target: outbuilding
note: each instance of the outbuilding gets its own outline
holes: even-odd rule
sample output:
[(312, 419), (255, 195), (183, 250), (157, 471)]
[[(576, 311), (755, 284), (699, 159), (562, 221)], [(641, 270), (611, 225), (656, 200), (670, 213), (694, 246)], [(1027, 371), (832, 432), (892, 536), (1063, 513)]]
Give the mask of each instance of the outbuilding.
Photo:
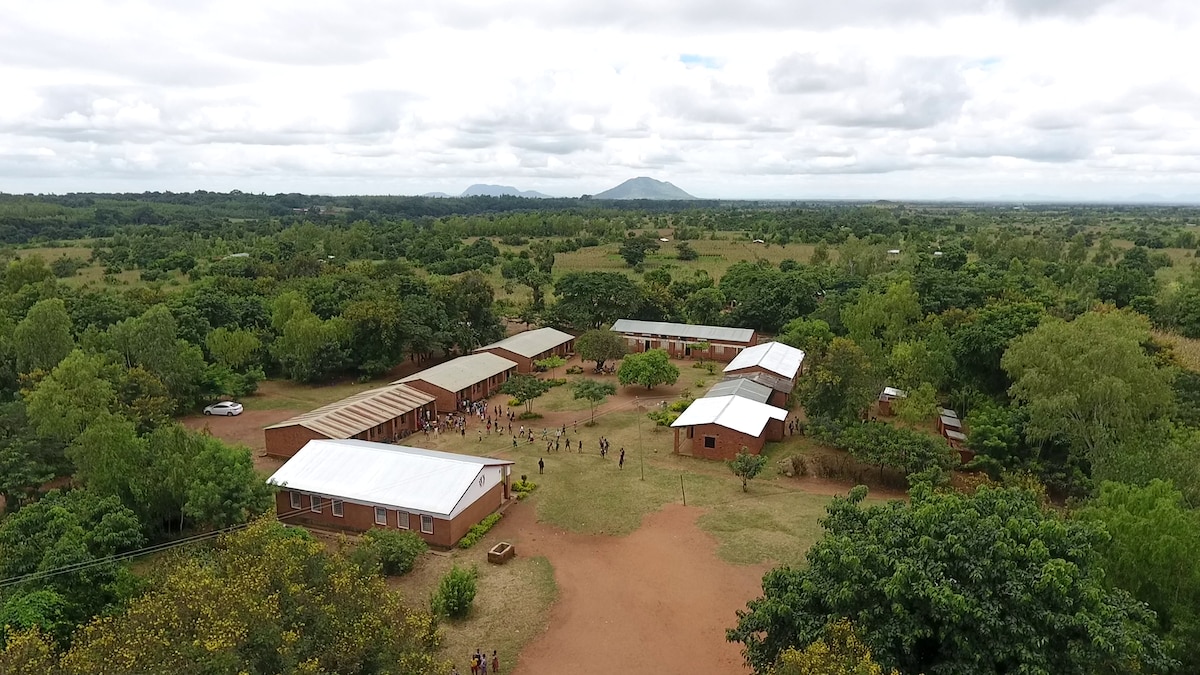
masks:
[(519, 373), (532, 373), (535, 369), (535, 362), (553, 356), (567, 357), (574, 352), (574, 336), (553, 328), (545, 327), (515, 334), (505, 339), (476, 349), (475, 353), (486, 352), (515, 362)]
[(783, 436), (783, 422), (788, 414), (786, 410), (737, 395), (698, 398), (670, 425), (675, 429), (674, 452), (680, 454), (719, 460), (730, 460), (744, 448), (751, 454), (759, 454), (768, 439), (777, 440)]
[(517, 370), (517, 364), (510, 360), (485, 351), (459, 357), (401, 379), (394, 384), (405, 384), (434, 396), (438, 410), (445, 412), (461, 410), (464, 402), (478, 401), (491, 397)]
[(276, 496), (277, 514), (282, 521), (357, 533), (378, 527), (418, 532), (432, 547), (451, 548), (476, 524), (500, 507), (510, 496), (511, 461), (354, 440), (313, 440), (304, 446), (267, 480), (280, 489)]
[(782, 343), (772, 341), (752, 346), (741, 351), (724, 369), (724, 373), (728, 376), (748, 375), (754, 373), (762, 373), (782, 378), (794, 384), (796, 377), (801, 373), (805, 356), (804, 351)]
[(354, 439), (383, 442), (394, 442), (420, 429), (423, 421), (436, 417), (435, 396), (403, 384), (393, 385), (367, 390), (265, 428), (265, 453), (275, 457), (292, 457), (309, 441)]
[(884, 387), (878, 398), (878, 410), (881, 415), (889, 416), (893, 415), (892, 406), (895, 400), (905, 398), (908, 396), (907, 392), (893, 387)]
[[(757, 344), (757, 332), (751, 329), (620, 319), (613, 324), (612, 330), (624, 336), (630, 352), (642, 352), (654, 349), (664, 349), (673, 357), (679, 358), (696, 357), (728, 362), (748, 347)], [(702, 343), (709, 345), (706, 349), (698, 349), (693, 346)]]

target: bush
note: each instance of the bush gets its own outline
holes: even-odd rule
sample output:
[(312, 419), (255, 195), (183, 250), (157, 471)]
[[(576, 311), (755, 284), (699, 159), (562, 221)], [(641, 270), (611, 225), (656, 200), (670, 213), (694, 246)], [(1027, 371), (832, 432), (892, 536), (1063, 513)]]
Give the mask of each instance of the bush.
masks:
[(518, 500), (522, 500), (537, 487), (536, 483), (528, 481), (525, 476), (522, 476), (521, 480), (514, 483), (511, 487), (512, 492), (515, 494)]
[(477, 589), (477, 579), (478, 573), (476, 568), (466, 569), (455, 564), (449, 572), (440, 580), (438, 588), (431, 599), (431, 609), (433, 614), (454, 619), (464, 618), (470, 611)]
[(362, 536), (363, 543), (358, 547), (363, 552), (356, 555), (356, 562), (375, 558), (381, 566), (383, 573), (390, 576), (396, 576), (405, 574), (412, 570), (418, 557), (428, 550), (428, 545), (421, 536), (413, 532), (378, 529), (371, 529)]
[(646, 414), (651, 420), (655, 422), (656, 426), (668, 427), (679, 417), (680, 413), (667, 410), (655, 410)]
[(510, 407), (516, 407), (524, 404), (517, 399), (511, 397), (506, 404)]
[(529, 411), (525, 411), (517, 415), (517, 419), (522, 420), (526, 420), (539, 419), (543, 417), (540, 413), (533, 412)]
[(463, 549), (469, 548), (478, 542), (501, 518), (501, 513), (493, 513), (485, 518), (479, 523), (471, 527), (466, 535), (457, 544), (458, 548)]
[(668, 407), (669, 412), (681, 413), (689, 407), (695, 400), (689, 397), (672, 402)]
[(576, 375), (581, 374), (585, 371), (581, 366), (571, 366), (566, 369), (566, 374), (571, 375)]
[(567, 384), (568, 380), (565, 378), (549, 378), (544, 380), (551, 388), (561, 386)]

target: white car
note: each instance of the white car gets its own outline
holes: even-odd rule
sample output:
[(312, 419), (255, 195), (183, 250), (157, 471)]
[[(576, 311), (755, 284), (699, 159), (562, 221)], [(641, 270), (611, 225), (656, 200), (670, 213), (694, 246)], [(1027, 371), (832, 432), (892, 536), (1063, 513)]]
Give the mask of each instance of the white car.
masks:
[(207, 406), (203, 411), (205, 415), (212, 415), (235, 416), (243, 413), (243, 406), (239, 403), (231, 401), (223, 401)]

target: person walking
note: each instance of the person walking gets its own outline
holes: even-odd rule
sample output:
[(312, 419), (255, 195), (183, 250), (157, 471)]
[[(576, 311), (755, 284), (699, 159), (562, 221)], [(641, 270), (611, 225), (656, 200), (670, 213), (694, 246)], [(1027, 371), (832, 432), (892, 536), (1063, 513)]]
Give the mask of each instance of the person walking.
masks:
[(623, 467), (625, 456), (625, 451), (623, 447), (620, 449), (619, 464), (619, 469), (623, 469)]
[(480, 657), (478, 653), (472, 655), (470, 663), (470, 668), (472, 675), (479, 675), (479, 665)]
[(493, 650), (492, 659), (492, 671), (493, 675), (498, 675), (500, 671), (499, 662), (496, 650)]
[(481, 675), (488, 675), (488, 658), (485, 651), (481, 655), (481, 666), (480, 671)]
[(543, 458), (539, 458), (538, 464), (539, 470), (539, 474), (543, 474), (544, 472), (544, 462)]
[(578, 449), (577, 454), (582, 452), (583, 444), (582, 440), (578, 440)]

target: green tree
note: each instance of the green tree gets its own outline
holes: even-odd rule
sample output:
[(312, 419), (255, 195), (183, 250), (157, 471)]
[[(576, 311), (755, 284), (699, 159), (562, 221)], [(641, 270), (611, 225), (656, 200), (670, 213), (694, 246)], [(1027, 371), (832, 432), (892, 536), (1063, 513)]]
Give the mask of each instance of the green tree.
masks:
[(36, 254), (25, 258), (19, 258), (9, 263), (5, 273), (5, 284), (9, 291), (14, 293), (29, 285), (53, 278), (53, 272), (47, 266), (44, 259)]
[(973, 314), (967, 323), (955, 330), (952, 335), (952, 348), (954, 359), (965, 376), (974, 378), (986, 391), (997, 393), (1005, 392), (1011, 384), (1001, 366), (1001, 358), (1012, 341), (1036, 328), (1045, 315), (1043, 307), (1037, 303), (1027, 302), (1012, 304), (989, 304)]
[(610, 330), (594, 329), (581, 334), (576, 340), (575, 347), (582, 360), (592, 360), (596, 362), (595, 370), (599, 372), (603, 367), (605, 362), (620, 359), (625, 355), (627, 350), (625, 340), (621, 335)]
[(113, 345), (124, 361), (124, 365), (130, 368), (140, 366), (158, 378), (166, 388), (173, 400), (183, 407), (192, 407), (200, 402), (204, 393), (203, 383), (206, 373), (206, 365), (202, 353), (198, 347), (178, 338), (177, 322), (166, 305), (156, 305), (138, 317), (125, 320), (113, 326), (109, 331)]
[(643, 235), (627, 237), (620, 246), (618, 253), (627, 264), (632, 267), (637, 267), (643, 263), (648, 253), (656, 251), (660, 248), (657, 238), (649, 235)]
[(693, 324), (708, 325), (720, 324), (722, 315), (727, 303), (724, 294), (716, 288), (709, 287), (699, 289), (689, 295), (683, 302), (683, 314), (686, 319)]
[(623, 274), (612, 272), (589, 272), (570, 272), (562, 276), (555, 284), (554, 288), (558, 301), (551, 309), (554, 317), (563, 324), (586, 329), (598, 328), (602, 325), (612, 323), (618, 319), (636, 315), (644, 303), (643, 293), (639, 286)]
[(534, 362), (536, 366), (549, 372), (553, 376), (554, 371), (558, 368), (566, 364), (566, 359), (557, 355), (552, 355), (548, 357)]
[(524, 374), (515, 374), (506, 381), (500, 388), (501, 392), (512, 397), (520, 404), (526, 405), (526, 413), (532, 413), (533, 401), (551, 389), (550, 383), (532, 375)]
[(27, 395), (27, 415), (41, 437), (57, 440), (65, 444), (72, 441), (94, 420), (111, 411), (116, 406), (116, 393), (113, 386), (102, 377), (105, 365), (102, 357), (74, 350), (59, 365)]
[(0, 498), (5, 502), (7, 511), (15, 511), (27, 500), (32, 499), (42, 485), (53, 478), (64, 467), (65, 459), (61, 443), (39, 437), (28, 421), (23, 402), (19, 399), (0, 404)]
[(364, 533), (351, 558), (361, 563), (368, 561), (373, 565), (378, 563), (379, 571), (388, 576), (400, 576), (411, 572), (419, 557), (428, 550), (428, 545), (419, 534), (409, 531), (400, 531), (374, 528)]
[(830, 623), (845, 618), (853, 623), (878, 664), (908, 673), (943, 674), (1033, 672), (1079, 675), (1107, 672), (1162, 672), (1172, 665), (1153, 629), (1153, 614), (1124, 591), (1106, 589), (1098, 546), (1106, 540), (1102, 529), (1082, 522), (1066, 520), (1042, 508), (1037, 495), (1020, 490), (982, 488), (972, 496), (917, 487), (908, 501), (862, 506), (867, 490), (859, 486), (846, 498), (834, 498), (823, 524), (826, 534), (808, 551), (806, 568), (779, 567), (763, 577), (764, 596), (750, 602), (726, 637), (743, 645), (747, 662), (758, 673), (766, 673), (784, 651), (819, 641)]
[(842, 313), (842, 320), (848, 330), (849, 337), (862, 347), (872, 362), (881, 363), (894, 346), (910, 335), (916, 322), (921, 318), (921, 309), (918, 297), (910, 282), (905, 281), (890, 285), (884, 293), (863, 292), (856, 303), (845, 308)]
[(898, 419), (910, 425), (917, 425), (932, 419), (937, 415), (937, 405), (936, 392), (930, 383), (923, 383), (916, 387), (908, 389), (908, 396), (894, 402), (895, 413)]
[(221, 327), (208, 334), (205, 340), (205, 345), (217, 363), (234, 370), (238, 370), (256, 363), (258, 354), (262, 346), (261, 340), (251, 331)]
[(301, 382), (315, 382), (329, 377), (343, 366), (346, 354), (344, 346), (349, 338), (347, 324), (341, 319), (322, 320), (311, 313), (297, 315), (287, 321), (283, 328), (282, 333), (272, 346), (272, 353), (278, 359), (289, 378)]
[(678, 368), (670, 362), (669, 356), (665, 350), (659, 349), (653, 349), (648, 351), (626, 356), (622, 361), (617, 373), (619, 383), (623, 386), (637, 384), (649, 389), (660, 384), (674, 384), (678, 379), (680, 372)]
[(834, 338), (826, 352), (815, 359), (807, 377), (803, 378), (800, 390), (800, 398), (808, 415), (812, 417), (825, 417), (844, 420), (857, 418), (870, 404), (877, 394), (876, 383), (870, 363), (865, 353), (854, 341), (847, 338)]
[(219, 529), (246, 522), (268, 511), (273, 503), (273, 490), (261, 478), (255, 470), (251, 453), (247, 448), (229, 446), (217, 439), (209, 437), (200, 437), (202, 448), (191, 461), (182, 512), (193, 524), (203, 529)]
[[(529, 288), (531, 292), (531, 305), (534, 311), (541, 311), (544, 307), (544, 289), (551, 283), (552, 279), (550, 272), (539, 268), (535, 261), (527, 257), (517, 257), (506, 260), (501, 266), (501, 274), (503, 278), (513, 280)], [(551, 253), (551, 261), (554, 255)]]
[(841, 619), (830, 624), (821, 639), (807, 646), (801, 651), (789, 649), (782, 653), (771, 675), (900, 675), (896, 670), (886, 671), (873, 660), (870, 648), (859, 639), (849, 621)]
[(741, 479), (743, 491), (748, 491), (748, 482), (759, 475), (766, 465), (767, 458), (763, 456), (749, 453), (747, 447), (742, 447), (733, 460), (728, 461), (728, 465), (733, 474)]
[(1079, 455), (1093, 461), (1098, 450), (1116, 447), (1143, 428), (1147, 422), (1163, 415), (1171, 402), (1170, 372), (1158, 366), (1142, 345), (1149, 340), (1149, 325), (1143, 317), (1124, 312), (1089, 312), (1070, 322), (1050, 319), (1012, 343), (1003, 358), (1002, 365), (1015, 384), (1009, 389), (1012, 398), (1027, 405), (1031, 417), (1025, 433), (1031, 440), (1040, 441), (1062, 436)]
[(574, 400), (587, 400), (590, 405), (591, 415), (588, 426), (594, 425), (594, 419), (596, 406), (604, 401), (607, 397), (616, 393), (616, 388), (613, 384), (590, 379), (581, 379), (574, 382), (572, 386)]
[(834, 335), (828, 323), (819, 319), (811, 319), (797, 318), (788, 322), (783, 326), (781, 334), (775, 339), (782, 343), (805, 351), (807, 358), (813, 359), (824, 353), (834, 338)]
[(74, 348), (74, 341), (71, 334), (71, 320), (68, 314), (63, 300), (56, 298), (39, 301), (31, 307), (25, 317), (14, 329), (12, 335), (12, 344), (15, 354), (18, 371), (22, 373), (29, 373), (38, 370), (49, 371), (61, 362)]
[(697, 260), (699, 257), (699, 253), (686, 242), (680, 242), (676, 245), (677, 253), (677, 259), (681, 261), (688, 261)]
[(1155, 480), (1142, 488), (1108, 481), (1102, 484), (1098, 495), (1076, 513), (1081, 520), (1102, 524), (1111, 538), (1099, 546), (1106, 580), (1112, 585), (1128, 591), (1155, 611), (1160, 631), (1167, 639), (1175, 656), (1182, 664), (1181, 672), (1200, 672), (1200, 657), (1194, 648), (1200, 641), (1200, 569), (1195, 562), (1200, 546), (1200, 513), (1185, 505), (1182, 494), (1167, 481)]

